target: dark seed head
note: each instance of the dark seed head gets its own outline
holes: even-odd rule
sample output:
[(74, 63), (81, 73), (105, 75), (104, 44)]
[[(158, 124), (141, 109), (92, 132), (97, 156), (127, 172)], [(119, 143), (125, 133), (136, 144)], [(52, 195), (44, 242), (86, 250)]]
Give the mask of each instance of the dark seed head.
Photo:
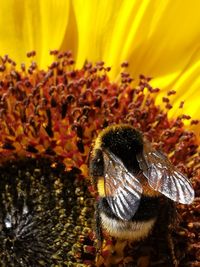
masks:
[[(78, 243), (78, 237), (83, 231), (85, 217), (82, 223), (77, 224), (76, 220), (84, 207), (84, 195), (81, 200), (77, 196), (82, 189), (82, 193), (87, 190), (86, 186), (80, 185), (75, 172), (66, 172), (62, 164), (55, 165), (48, 159), (42, 159), (27, 159), (8, 162), (0, 167), (0, 260), (1, 266), (31, 267), (42, 266), (63, 266), (63, 262), (67, 262), (71, 259), (74, 263), (78, 259), (87, 260), (87, 255), (83, 251), (83, 245), (90, 245), (87, 243), (88, 235), (84, 235), (82, 244)], [(85, 192), (86, 197), (89, 192)], [(92, 257), (90, 254), (88, 259)], [(94, 241), (90, 240), (90, 243)]]

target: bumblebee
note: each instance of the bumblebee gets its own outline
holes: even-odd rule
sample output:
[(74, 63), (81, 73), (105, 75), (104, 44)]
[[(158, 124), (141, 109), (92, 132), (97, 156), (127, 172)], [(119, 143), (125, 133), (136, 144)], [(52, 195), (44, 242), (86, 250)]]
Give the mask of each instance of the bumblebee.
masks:
[(176, 202), (184, 204), (190, 204), (194, 198), (194, 191), (189, 181), (179, 170), (174, 167), (163, 153), (153, 148), (149, 142), (144, 139), (141, 133), (129, 125), (123, 124), (109, 126), (100, 132), (93, 144), (89, 157), (89, 173), (93, 183), (98, 191), (99, 197), (97, 203), (97, 223), (100, 227), (97, 227), (97, 236), (99, 240), (102, 240), (101, 226), (107, 232), (112, 236), (121, 239), (136, 241), (143, 239), (149, 235), (153, 228), (159, 216), (159, 210), (158, 208), (160, 200), (164, 198), (169, 199), (172, 203)]

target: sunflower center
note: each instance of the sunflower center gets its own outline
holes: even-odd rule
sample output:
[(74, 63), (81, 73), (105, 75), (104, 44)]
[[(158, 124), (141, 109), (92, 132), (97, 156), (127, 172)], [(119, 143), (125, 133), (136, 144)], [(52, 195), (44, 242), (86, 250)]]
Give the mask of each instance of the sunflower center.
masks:
[[(93, 212), (92, 201), (86, 189), (86, 184), (76, 179), (77, 174), (81, 174), (79, 170), (74, 168), (72, 171), (66, 172), (63, 164), (54, 164), (48, 159), (29, 159), (14, 161), (10, 161), (0, 168), (0, 222), (1, 227), (0, 238), (0, 257), (2, 266), (50, 266), (53, 264), (59, 266), (63, 266), (63, 262), (75, 261), (79, 258), (91, 259), (92, 255), (83, 251), (83, 246), (91, 245), (93, 242), (84, 232), (91, 233), (91, 225), (87, 218), (87, 212)], [(82, 234), (82, 242), (77, 240)]]
[[(71, 52), (50, 51), (55, 60), (47, 70), (40, 70), (33, 60), (35, 51), (26, 54), (32, 61), (29, 67), (22, 64), (20, 70), (16, 66), (15, 62), (6, 56), (0, 58), (0, 193), (0, 256), (2, 266), (60, 266), (81, 263), (94, 265), (94, 237), (92, 232), (93, 202), (89, 190), (94, 195), (94, 189), (88, 186), (87, 160), (92, 141), (97, 135), (99, 131), (107, 125), (124, 123), (129, 124), (143, 133), (144, 137), (149, 140), (156, 149), (161, 150), (168, 155), (173, 164), (191, 180), (198, 195), (199, 191), (199, 158), (198, 141), (194, 133), (184, 129), (184, 120), (190, 120), (191, 124), (197, 124), (198, 120), (192, 120), (189, 116), (183, 115), (172, 120), (168, 120), (168, 110), (172, 108), (170, 101), (171, 95), (176, 94), (174, 90), (169, 91), (163, 99), (163, 109), (155, 104), (155, 97), (159, 92), (159, 88), (152, 88), (149, 82), (150, 78), (142, 75), (135, 81), (127, 71), (128, 62), (122, 63), (121, 81), (115, 82), (110, 81), (108, 73), (111, 68), (105, 66), (104, 61), (93, 64), (86, 62), (82, 68), (76, 70)], [(187, 242), (196, 250), (195, 243), (198, 237), (196, 230), (198, 220), (199, 198), (190, 208), (178, 206), (180, 213), (184, 219), (183, 226), (187, 227), (189, 235)], [(112, 262), (111, 247), (112, 242), (108, 240), (103, 248), (102, 255), (104, 265), (110, 266)], [(120, 264), (132, 262), (132, 253), (126, 250)], [(190, 249), (188, 255), (193, 255)], [(183, 101), (179, 108), (183, 108)]]

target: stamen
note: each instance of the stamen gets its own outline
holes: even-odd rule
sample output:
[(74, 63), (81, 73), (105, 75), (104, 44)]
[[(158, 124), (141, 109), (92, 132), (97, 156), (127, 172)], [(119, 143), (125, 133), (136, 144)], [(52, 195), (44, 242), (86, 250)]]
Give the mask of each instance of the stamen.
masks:
[[(85, 194), (89, 196), (90, 192), (85, 190), (85, 183), (88, 178), (86, 163), (92, 141), (100, 130), (108, 125), (115, 123), (127, 123), (140, 130), (153, 145), (168, 155), (173, 163), (189, 177), (196, 191), (196, 199), (190, 208), (182, 205), (177, 206), (183, 220), (180, 224), (191, 238), (186, 241), (183, 237), (177, 238), (177, 245), (184, 241), (188, 243), (188, 247), (194, 246), (197, 242), (197, 231), (195, 226), (198, 221), (197, 210), (200, 204), (199, 197), (199, 172), (200, 168), (198, 142), (197, 138), (192, 132), (186, 131), (184, 124), (185, 120), (190, 120), (190, 124), (194, 125), (200, 122), (184, 114), (172, 120), (168, 119), (168, 110), (173, 108), (169, 97), (175, 94), (175, 90), (170, 90), (163, 99), (164, 107), (163, 109), (155, 104), (155, 98), (161, 89), (152, 87), (149, 83), (151, 77), (140, 76), (137, 86), (132, 84), (133, 79), (127, 71), (128, 62), (122, 63), (121, 82), (115, 83), (110, 81), (108, 74), (111, 68), (106, 66), (104, 62), (99, 62), (94, 65), (87, 61), (81, 69), (75, 68), (71, 51), (61, 52), (55, 50), (50, 52), (54, 59), (47, 71), (39, 69), (36, 62), (32, 61), (29, 67), (23, 63), (18, 70), (15, 62), (6, 55), (0, 58), (0, 148), (1, 156), (0, 163), (4, 169), (4, 163), (8, 171), (12, 164), (24, 174), (25, 181), (13, 174), (11, 184), (7, 183), (7, 187), (0, 187), (1, 193), (5, 199), (2, 208), (6, 211), (6, 197), (10, 202), (10, 207), (14, 207), (14, 197), (21, 192), (23, 199), (29, 200), (29, 196), (25, 188), (36, 188), (35, 202), (40, 201), (42, 210), (46, 206), (46, 216), (52, 212), (47, 203), (51, 206), (58, 204), (56, 211), (57, 217), (52, 214), (55, 224), (55, 234), (48, 232), (50, 241), (58, 237), (58, 252), (52, 253), (48, 245), (42, 247), (41, 258), (41, 266), (52, 264), (65, 260), (77, 263), (89, 262), (94, 261), (94, 244), (95, 240), (91, 225), (91, 215), (94, 211), (92, 201), (86, 201)], [(69, 184), (76, 193), (69, 197), (68, 192), (64, 193), (62, 187), (74, 177), (73, 168), (83, 171), (84, 177), (79, 173), (79, 178), (77, 184)], [(36, 180), (34, 168), (39, 169), (38, 173), (43, 173), (43, 166), (39, 163), (46, 159), (51, 173), (47, 173), (51, 183), (47, 184), (45, 173)], [(104, 245), (102, 255), (104, 262), (109, 262), (111, 256), (108, 252), (110, 248), (115, 242), (108, 238)], [(136, 252), (134, 260), (128, 244), (123, 256), (120, 265), (129, 260), (135, 264), (138, 258)], [(65, 212), (67, 205), (67, 198), (70, 203), (76, 202), (76, 206), (67, 218), (67, 224), (59, 218), (65, 218)], [(7, 230), (12, 222), (9, 211), (3, 215), (2, 223)], [(9, 248), (6, 253), (11, 253), (12, 247), (7, 231), (1, 244)], [(33, 160), (33, 166), (24, 167), (29, 174), (25, 174), (20, 164), (19, 157), (24, 163)], [(196, 247), (194, 252), (186, 249), (187, 259), (196, 257)], [(60, 173), (58, 168), (51, 168), (49, 161), (56, 166), (61, 164), (65, 170)], [(48, 231), (53, 225), (49, 223), (46, 230), (37, 226), (35, 231)], [(24, 210), (25, 215), (28, 204), (23, 207), (20, 203), (14, 208)], [(3, 170), (0, 184), (5, 182), (6, 171)], [(36, 53), (32, 51), (26, 55), (32, 60)], [(43, 257), (42, 252), (49, 253), (51, 257)], [(157, 240), (152, 239), (152, 246), (158, 244)], [(95, 196), (93, 187), (88, 187), (91, 192)], [(85, 237), (89, 227), (89, 240)], [(180, 102), (180, 108), (183, 108), (184, 102)], [(63, 177), (67, 172), (66, 182)], [(53, 196), (52, 203), (51, 200), (50, 191)], [(76, 242), (80, 234), (80, 242)], [(36, 168), (38, 163), (41, 168)], [(39, 186), (38, 192), (35, 185)], [(11, 174), (7, 179), (10, 181)], [(18, 193), (17, 187), (21, 188)], [(30, 202), (33, 198), (31, 195)]]

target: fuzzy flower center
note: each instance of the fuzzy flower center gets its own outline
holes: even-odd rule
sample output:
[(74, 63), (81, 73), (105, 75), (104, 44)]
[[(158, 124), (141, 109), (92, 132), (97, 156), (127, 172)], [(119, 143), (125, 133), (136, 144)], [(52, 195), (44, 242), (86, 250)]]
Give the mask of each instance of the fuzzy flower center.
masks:
[[(87, 159), (92, 141), (100, 130), (108, 125), (116, 123), (127, 123), (140, 130), (153, 146), (167, 154), (174, 165), (189, 177), (199, 197), (199, 157), (198, 142), (194, 133), (184, 129), (184, 120), (190, 120), (191, 124), (199, 123), (185, 114), (169, 121), (167, 114), (168, 110), (172, 108), (169, 97), (177, 92), (170, 90), (163, 99), (163, 108), (155, 105), (155, 97), (159, 92), (159, 88), (152, 88), (149, 83), (150, 78), (141, 75), (136, 82), (126, 70), (128, 63), (122, 63), (121, 81), (118, 83), (110, 81), (108, 73), (111, 68), (105, 66), (104, 62), (92, 63), (86, 62), (80, 70), (75, 68), (71, 52), (50, 51), (55, 60), (46, 71), (38, 69), (37, 63), (33, 61), (35, 55), (34, 51), (27, 54), (31, 61), (29, 68), (22, 63), (20, 71), (16, 66), (15, 62), (6, 55), (0, 59), (0, 159), (1, 174), (0, 185), (1, 209), (0, 219), (2, 230), (0, 236), (1, 241), (0, 253), (3, 266), (44, 266), (52, 264), (59, 266), (73, 262), (93, 266), (95, 255), (95, 241), (93, 229), (94, 199), (90, 197), (96, 195), (92, 187), (88, 185)], [(197, 250), (194, 245), (197, 240), (196, 230), (198, 218), (196, 211), (200, 204), (198, 199), (188, 208), (179, 204), (179, 211), (184, 221), (185, 231), (180, 234), (184, 237), (193, 236), (188, 242), (192, 249), (188, 250), (188, 254), (196, 257)], [(110, 243), (114, 244), (109, 238), (104, 245), (101, 257), (106, 267), (112, 264), (113, 257), (110, 253)], [(117, 264), (122, 264), (126, 262), (135, 262), (127, 250), (122, 252)], [(180, 109), (185, 103), (180, 102)], [(79, 170), (75, 175), (73, 169)], [(86, 215), (90, 211), (90, 218)]]

